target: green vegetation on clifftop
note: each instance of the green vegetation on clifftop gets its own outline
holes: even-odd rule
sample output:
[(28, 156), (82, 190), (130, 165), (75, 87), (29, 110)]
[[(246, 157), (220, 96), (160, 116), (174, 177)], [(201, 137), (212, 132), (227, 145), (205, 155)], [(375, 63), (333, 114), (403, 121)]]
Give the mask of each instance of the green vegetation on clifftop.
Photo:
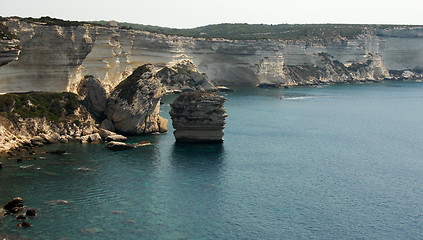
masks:
[(138, 80), (140, 80), (142, 75), (147, 72), (151, 72), (150, 64), (146, 64), (141, 66), (134, 70), (132, 74), (125, 79), (116, 86), (115, 91), (119, 91), (118, 95), (120, 99), (124, 99), (128, 102), (129, 106), (133, 101), (138, 88), (142, 88), (144, 86), (140, 85), (138, 85)]
[[(349, 24), (279, 24), (275, 25), (259, 24), (240, 24), (242, 23), (230, 24), (226, 23), (206, 26), (189, 29), (178, 29), (122, 22), (118, 23), (119, 27), (126, 29), (134, 29), (170, 35), (176, 35), (192, 37), (213, 38), (223, 38), (235, 40), (247, 40), (270, 39), (275, 39), (296, 41), (300, 40), (319, 41), (326, 41), (341, 37), (349, 39), (354, 38), (370, 29), (381, 28), (388, 28), (401, 27), (396, 25), (371, 25)], [(106, 21), (98, 21), (97, 24), (106, 24)]]
[(38, 92), (34, 93), (8, 94), (0, 95), (0, 115), (14, 121), (18, 117), (25, 118), (42, 118), (44, 117), (48, 120), (55, 122), (65, 120), (73, 115), (76, 109), (79, 108), (80, 104), (75, 94), (67, 92), (61, 93), (47, 93)]

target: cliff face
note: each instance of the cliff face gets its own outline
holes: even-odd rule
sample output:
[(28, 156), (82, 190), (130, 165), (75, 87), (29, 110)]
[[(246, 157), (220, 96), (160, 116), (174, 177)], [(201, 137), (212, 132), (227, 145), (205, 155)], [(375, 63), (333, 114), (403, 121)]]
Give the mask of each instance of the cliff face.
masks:
[[(4, 19), (0, 21), (12, 33), (18, 38), (0, 40), (0, 66), (0, 92), (51, 91), (69, 91), (76, 92), (80, 80), (86, 75), (92, 75), (100, 80), (108, 93), (120, 82), (132, 73), (136, 67), (146, 63), (150, 63), (161, 66), (172, 66), (183, 60), (190, 60), (198, 66), (198, 71), (205, 73), (214, 84), (241, 85), (253, 85), (263, 82), (275, 82), (289, 85), (296, 84), (308, 84), (308, 82), (343, 82), (347, 79), (360, 80), (379, 80), (390, 76), (387, 71), (423, 68), (423, 28), (413, 27), (382, 30), (373, 30), (354, 39), (339, 38), (328, 42), (286, 41), (278, 40), (229, 40), (217, 39), (211, 40), (165, 35), (133, 30), (86, 25), (67, 27), (26, 22), (20, 19)], [(323, 72), (314, 80), (298, 78), (298, 67), (304, 70), (317, 68), (325, 69), (336, 63), (341, 63), (347, 68), (354, 65), (361, 66), (368, 64), (369, 60), (373, 62), (359, 71), (351, 71), (347, 77), (338, 78), (338, 74), (332, 75), (331, 70)], [(327, 65), (321, 59), (320, 52), (329, 55), (332, 62)], [(305, 74), (311, 76), (312, 71)]]

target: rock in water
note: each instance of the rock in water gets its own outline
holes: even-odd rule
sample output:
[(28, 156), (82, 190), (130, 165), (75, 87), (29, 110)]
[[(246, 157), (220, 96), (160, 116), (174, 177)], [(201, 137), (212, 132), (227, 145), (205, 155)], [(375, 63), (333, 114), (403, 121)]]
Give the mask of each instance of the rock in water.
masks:
[(194, 92), (189, 92), (181, 94), (171, 105), (172, 108), (170, 113), (173, 123), (173, 127), (175, 128), (174, 135), (177, 142), (222, 142), (224, 133), (223, 130), (225, 122), (226, 113), (223, 105), (226, 100), (226, 98), (215, 93), (203, 91), (196, 91)]
[(30, 217), (35, 216), (36, 216), (36, 210), (34, 209), (28, 209), (26, 212), (26, 216), (32, 216)]
[(137, 68), (128, 78), (123, 81), (114, 89), (109, 98), (105, 112), (106, 117), (111, 121), (118, 132), (129, 134), (142, 134), (156, 132), (167, 132), (167, 120), (159, 116), (160, 104), (160, 97), (164, 94), (165, 90), (158, 79), (153, 76), (152, 71), (153, 65), (147, 64)]
[(16, 197), (5, 205), (4, 206), (3, 208), (11, 213), (16, 213), (22, 210), (23, 208), (23, 202), (22, 198), (18, 197)]
[(112, 142), (107, 143), (105, 147), (110, 150), (113, 151), (118, 151), (130, 149), (134, 149), (135, 147), (134, 145), (126, 143), (112, 141)]

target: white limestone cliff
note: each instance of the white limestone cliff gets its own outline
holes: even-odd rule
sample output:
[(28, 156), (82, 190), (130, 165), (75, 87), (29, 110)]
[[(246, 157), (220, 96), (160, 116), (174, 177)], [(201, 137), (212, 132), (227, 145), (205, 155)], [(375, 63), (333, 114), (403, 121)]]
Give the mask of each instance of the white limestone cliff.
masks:
[[(367, 72), (352, 73), (351, 77), (359, 79), (379, 80), (390, 76), (388, 70), (404, 70), (423, 66), (423, 27), (415, 27), (381, 30), (364, 34), (354, 39), (339, 39), (329, 42), (288, 41), (276, 40), (242, 40), (206, 39), (164, 35), (140, 31), (89, 25), (66, 27), (36, 23), (29, 23), (16, 17), (0, 20), (10, 31), (18, 36), (19, 42), (13, 42), (14, 51), (4, 51), (0, 53), (0, 60), (3, 64), (0, 68), (0, 92), (53, 91), (69, 91), (76, 92), (78, 84), (85, 75), (91, 75), (99, 79), (108, 93), (120, 82), (132, 73), (135, 68), (146, 63), (150, 63), (160, 66), (172, 66), (184, 59), (188, 59), (198, 66), (198, 71), (205, 73), (215, 85), (254, 85), (264, 82), (274, 82), (288, 85), (297, 84), (288, 68), (294, 66), (319, 66), (321, 60), (318, 53), (327, 53), (333, 60), (348, 66), (355, 64), (364, 64), (370, 60), (374, 62), (368, 66)], [(318, 82), (342, 82), (348, 78), (340, 79), (327, 73), (327, 78), (320, 78)], [(0, 46), (4, 49), (12, 44), (0, 39)]]

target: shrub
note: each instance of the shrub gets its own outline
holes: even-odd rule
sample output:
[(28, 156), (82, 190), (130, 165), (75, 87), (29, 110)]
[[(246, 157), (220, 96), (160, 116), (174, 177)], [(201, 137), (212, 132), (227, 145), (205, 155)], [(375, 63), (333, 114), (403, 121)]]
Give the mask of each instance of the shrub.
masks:
[(73, 116), (75, 111), (80, 105), (76, 95), (72, 93), (64, 92), (66, 93), (44, 93), (38, 92), (36, 93), (10, 94), (0, 95), (0, 109), (1, 115), (13, 120), (17, 117), (28, 118), (40, 118), (44, 117), (51, 121), (61, 121), (69, 117)]

